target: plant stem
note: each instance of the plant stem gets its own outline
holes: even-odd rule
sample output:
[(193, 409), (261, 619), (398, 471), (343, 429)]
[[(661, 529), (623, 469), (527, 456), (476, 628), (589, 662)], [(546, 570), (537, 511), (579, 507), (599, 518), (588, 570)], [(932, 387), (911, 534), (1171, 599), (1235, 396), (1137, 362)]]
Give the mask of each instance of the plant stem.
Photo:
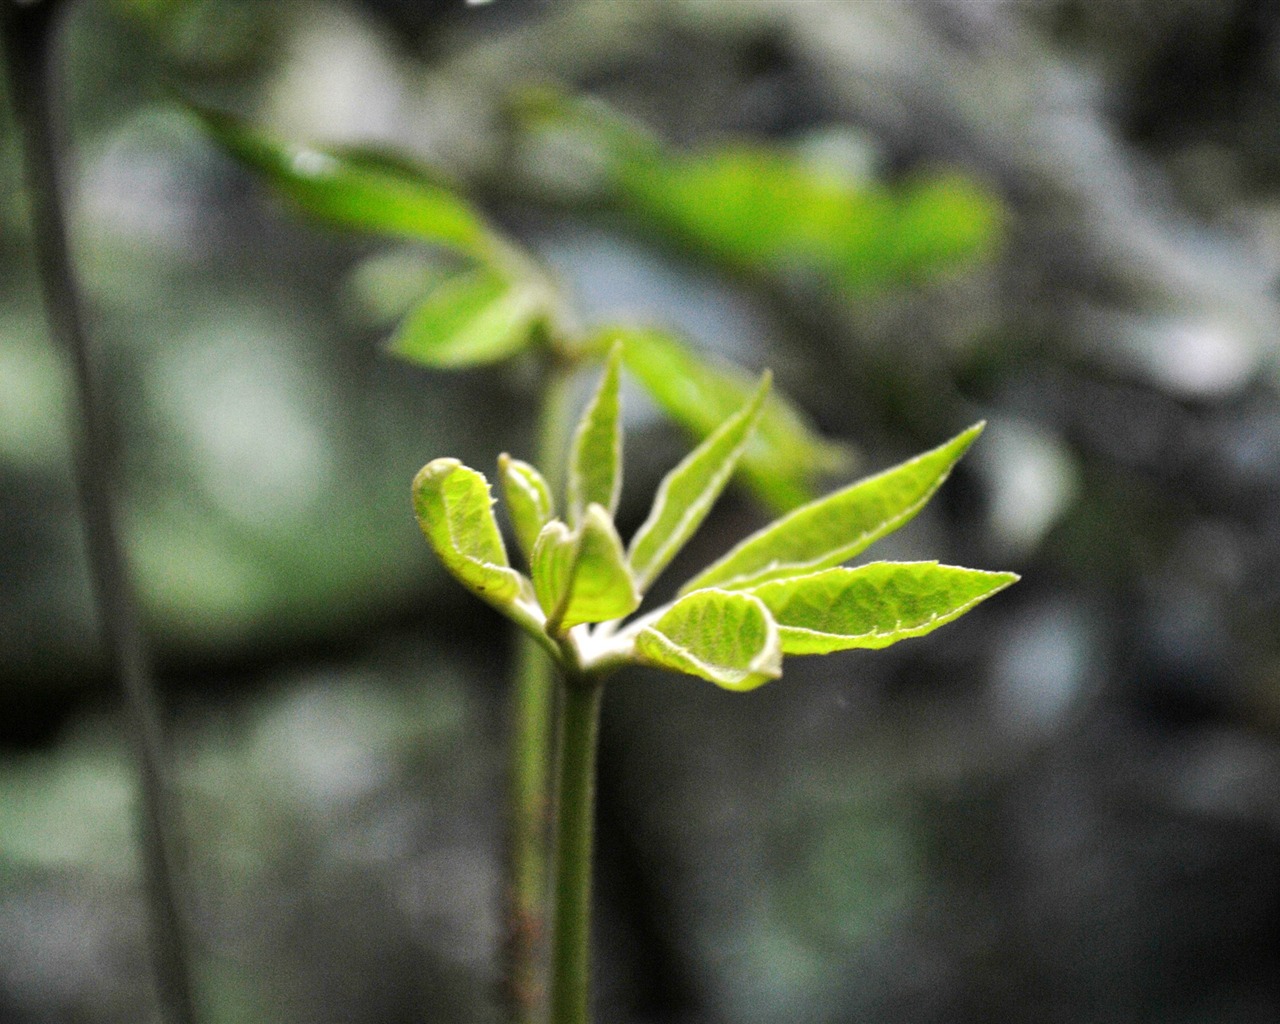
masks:
[(194, 1024), (196, 1017), (189, 966), (183, 899), (176, 864), (176, 818), (167, 771), (159, 710), (126, 559), (118, 538), (113, 472), (119, 462), (97, 386), (97, 372), (84, 323), (80, 295), (70, 261), (60, 191), (60, 168), (51, 124), (50, 79), (57, 25), (55, 0), (25, 4), (0, 0), (0, 25), (13, 105), (23, 142), (36, 263), (51, 333), (73, 363), (75, 410), (71, 426), (77, 488), (103, 642), (120, 688), (132, 731), (141, 793), (141, 841), (149, 908), (152, 951), (162, 1018), (172, 1024)]
[[(504, 915), (506, 920), (505, 987), (510, 1016), (515, 1024), (535, 1024), (540, 1021), (545, 996), (541, 969), (546, 916), (549, 807), (554, 665), (544, 650), (523, 631), (518, 636), (517, 669), (512, 703), (509, 776), (508, 857)], [(569, 443), (573, 367), (552, 358), (545, 375), (534, 462), (544, 471), (553, 488), (559, 489), (565, 450)]]
[(560, 741), (554, 921), (553, 926), (550, 1013), (551, 1024), (587, 1024), (589, 1007), (590, 920), (596, 772), (596, 760), (603, 681), (599, 675), (565, 676), (560, 691)]

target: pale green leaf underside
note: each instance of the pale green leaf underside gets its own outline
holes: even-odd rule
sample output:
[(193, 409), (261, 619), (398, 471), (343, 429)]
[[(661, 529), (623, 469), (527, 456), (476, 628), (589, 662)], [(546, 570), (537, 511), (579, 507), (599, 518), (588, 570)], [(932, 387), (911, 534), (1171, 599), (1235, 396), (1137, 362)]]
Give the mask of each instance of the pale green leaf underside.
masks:
[(611, 515), (616, 509), (621, 489), (622, 432), (620, 414), (620, 354), (616, 347), (609, 357), (605, 372), (597, 389), (580, 418), (571, 445), (568, 482), (568, 502), (571, 519), (576, 525), (589, 503), (601, 504)]
[(332, 151), (280, 141), (225, 113), (194, 109), (207, 130), (228, 151), (262, 175), (304, 211), (336, 225), (425, 241), (484, 256), (492, 245), (486, 225), (467, 203), (409, 163), (372, 153)]
[(546, 312), (545, 297), (537, 286), (521, 281), (510, 281), (487, 271), (472, 271), (458, 274), (435, 287), (422, 302), (409, 311), (393, 335), (389, 348), (392, 353), (414, 362), (433, 367), (451, 367), (488, 364), (507, 358), (527, 346), (533, 336), (533, 329)]
[(853, 568), (832, 568), (809, 575), (763, 583), (750, 591), (766, 605), (778, 624), (784, 654), (822, 654), (854, 648), (881, 648), (911, 637), (921, 636), (955, 619), (1018, 579), (1015, 574), (983, 571), (928, 562), (897, 563), (879, 562)]
[(520, 547), (526, 558), (530, 559), (539, 534), (554, 514), (554, 502), (549, 485), (535, 467), (521, 460), (515, 459), (504, 453), (498, 459), (500, 481), (507, 509)]
[(456, 458), (435, 459), (418, 472), (413, 484), (413, 505), (420, 527), (445, 566), (458, 580), (482, 598), (500, 606), (512, 602), (522, 590), (522, 577), (510, 567), (504, 545), (493, 514), (489, 485), (483, 474), (464, 466)]
[[(756, 383), (741, 370), (699, 354), (676, 338), (660, 331), (612, 328), (601, 337), (622, 342), (624, 365), (668, 416), (700, 438), (711, 434), (721, 423), (751, 399)], [(847, 469), (851, 461), (850, 451), (842, 445), (823, 439), (796, 406), (774, 389), (765, 402), (757, 427), (740, 462), (745, 478), (753, 490), (772, 507), (782, 512), (813, 498), (818, 477)]]
[(701, 524), (729, 481), (760, 417), (771, 379), (767, 371), (752, 398), (714, 431), (692, 452), (665, 476), (658, 488), (650, 514), (632, 539), (628, 557), (641, 591), (649, 586)]
[(704, 590), (686, 596), (673, 604), (656, 622), (640, 631), (636, 638), (635, 655), (645, 663), (702, 678), (728, 689), (740, 691), (752, 689), (780, 675), (782, 653), (777, 626), (763, 603), (751, 593)]
[(747, 538), (682, 588), (682, 594), (707, 587), (740, 589), (778, 578), (806, 574), (844, 562), (911, 519), (925, 504), (984, 427), (981, 422), (934, 450), (796, 509)]
[(589, 504), (579, 529), (571, 531), (561, 522), (553, 521), (545, 527), (534, 548), (533, 567), (535, 593), (547, 616), (549, 631), (566, 630), (582, 623), (594, 623), (624, 617), (634, 611), (641, 599), (627, 564), (621, 543), (611, 518), (601, 505)]

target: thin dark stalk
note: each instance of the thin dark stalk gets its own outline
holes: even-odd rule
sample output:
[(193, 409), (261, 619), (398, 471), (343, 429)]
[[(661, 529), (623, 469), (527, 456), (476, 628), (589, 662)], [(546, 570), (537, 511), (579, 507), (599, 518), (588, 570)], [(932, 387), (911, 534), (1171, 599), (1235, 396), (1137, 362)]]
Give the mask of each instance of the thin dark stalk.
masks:
[[(546, 997), (543, 972), (547, 911), (548, 864), (554, 689), (554, 664), (536, 641), (522, 632), (518, 639), (518, 661), (512, 702), (509, 777), (508, 856), (504, 914), (506, 923), (505, 984), (507, 1002), (513, 1024), (537, 1024), (542, 1018)], [(563, 455), (569, 442), (572, 366), (554, 363), (546, 370), (534, 462), (542, 467), (553, 487), (559, 490)]]
[(81, 300), (69, 254), (61, 196), (61, 171), (52, 127), (51, 77), (59, 4), (54, 0), (22, 4), (12, 0), (0, 0), (0, 22), (12, 101), (23, 144), (37, 269), (50, 331), (73, 365), (74, 405), (71, 428), (75, 460), (75, 476), (102, 636), (113, 673), (119, 682), (133, 736), (141, 795), (141, 841), (148, 896), (153, 960), (163, 1019), (171, 1024), (194, 1024), (196, 1017), (190, 973), (184, 906), (176, 861), (176, 814), (168, 777), (159, 708), (126, 559), (118, 537), (114, 477), (117, 455), (97, 384), (97, 370), (84, 323)]
[(590, 915), (591, 908), (596, 772), (600, 712), (604, 687), (602, 679), (596, 676), (566, 677), (560, 691), (560, 716), (558, 796), (550, 1006), (550, 1024), (587, 1024), (589, 1019)]

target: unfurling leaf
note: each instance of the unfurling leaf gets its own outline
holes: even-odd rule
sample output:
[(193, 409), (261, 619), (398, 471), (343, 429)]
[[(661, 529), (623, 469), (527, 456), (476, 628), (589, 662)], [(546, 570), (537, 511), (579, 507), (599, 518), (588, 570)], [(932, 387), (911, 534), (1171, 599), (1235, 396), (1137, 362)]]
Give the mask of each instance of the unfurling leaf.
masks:
[(741, 589), (779, 578), (807, 574), (842, 563), (910, 520), (927, 502), (983, 428), (980, 422), (938, 448), (797, 509), (745, 539), (682, 588), (682, 594), (708, 587)]
[(225, 113), (192, 108), (214, 139), (236, 157), (266, 177), (280, 192), (306, 212), (338, 226), (419, 240), (484, 257), (492, 250), (491, 234), (480, 217), (466, 202), (430, 178), (430, 174), (399, 159), (371, 152), (328, 150), (280, 141)]
[(665, 476), (658, 488), (650, 514), (632, 539), (628, 557), (639, 588), (645, 590), (698, 528), (730, 479), (758, 421), (769, 389), (771, 376), (766, 372), (752, 398), (710, 434), (700, 445)]
[(554, 501), (549, 485), (534, 466), (503, 453), (498, 460), (500, 482), (507, 508), (519, 545), (527, 560), (531, 560), (536, 541), (543, 528), (551, 519), (555, 511)]
[(482, 474), (463, 465), (456, 459), (440, 458), (426, 465), (416, 476), (413, 485), (413, 505), (420, 527), (447, 569), (461, 582), (479, 596), (500, 607), (510, 604), (521, 593), (523, 582), (521, 575), (510, 567), (502, 538), (492, 512), (492, 500), (487, 480)]
[(750, 593), (702, 590), (679, 599), (654, 623), (641, 630), (636, 637), (635, 651), (638, 658), (648, 664), (700, 677), (730, 690), (750, 690), (780, 675), (782, 651), (777, 626), (763, 602)]
[(573, 437), (569, 459), (567, 493), (571, 522), (576, 525), (590, 503), (600, 504), (611, 515), (616, 509), (621, 490), (622, 472), (622, 432), (619, 397), (620, 381), (620, 350), (616, 347), (610, 354), (603, 378), (581, 417)]
[(391, 352), (410, 361), (433, 367), (452, 367), (493, 363), (506, 358), (526, 347), (534, 336), (534, 329), (547, 312), (546, 296), (538, 286), (524, 281), (509, 281), (494, 273), (482, 270), (461, 273), (437, 285), (421, 302), (408, 312), (393, 336), (389, 346)]
[(766, 582), (749, 590), (765, 604), (777, 622), (784, 654), (821, 654), (853, 648), (881, 648), (910, 637), (921, 636), (953, 620), (1018, 579), (1016, 574), (984, 571), (925, 562), (898, 563), (880, 562), (852, 568), (831, 568), (808, 575)]
[[(752, 398), (756, 382), (742, 371), (699, 354), (675, 337), (660, 331), (611, 328), (601, 334), (598, 344), (622, 343), (624, 365), (668, 416), (699, 438), (705, 437)], [(839, 472), (848, 467), (852, 456), (846, 447), (823, 439), (794, 405), (775, 390), (766, 400), (756, 429), (740, 462), (747, 484), (776, 511), (786, 511), (814, 497), (818, 479), (825, 474)]]
[(558, 520), (553, 520), (544, 527), (534, 547), (531, 561), (535, 594), (547, 617), (547, 632), (555, 633), (583, 623), (593, 623), (624, 617), (636, 609), (641, 599), (623, 552), (622, 545), (611, 518), (602, 506), (593, 503), (588, 506), (578, 529), (571, 530)]

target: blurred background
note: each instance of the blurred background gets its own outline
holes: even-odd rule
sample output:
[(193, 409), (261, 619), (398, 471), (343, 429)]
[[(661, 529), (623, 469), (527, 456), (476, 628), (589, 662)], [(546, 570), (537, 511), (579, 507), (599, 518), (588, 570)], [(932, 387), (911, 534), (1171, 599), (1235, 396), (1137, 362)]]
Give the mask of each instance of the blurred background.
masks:
[[(433, 272), (430, 252), (310, 225), (218, 150), (174, 103), (174, 92), (235, 112), (292, 139), (389, 145), (436, 168), (556, 270), (589, 322), (658, 323), (755, 371), (767, 365), (826, 435), (858, 450), (856, 473), (879, 470), (986, 417), (989, 430), (923, 515), (872, 553), (1020, 571), (1022, 583), (942, 632), (886, 650), (789, 661), (783, 681), (741, 696), (686, 679), (634, 673), (610, 684), (601, 754), (597, 964), (599, 1019), (620, 1022), (1134, 1022), (1246, 1024), (1280, 1016), (1280, 410), (1276, 350), (1280, 335), (1280, 14), (1261, 0), (1048, 0), (587, 2), (82, 0), (69, 17), (64, 53), (74, 243), (123, 441), (128, 534), (168, 706), (188, 826), (210, 1022), (495, 1021), (504, 721), (511, 632), (436, 567), (408, 512), (408, 482), (423, 462), (445, 453), (486, 469), (501, 449), (529, 459), (534, 400), (524, 366), (432, 373), (381, 351), (396, 316)], [(12, 113), (0, 110), (0, 1022), (151, 1020), (128, 750), (98, 648), (66, 447), (67, 381), (39, 311)], [(761, 148), (857, 184), (880, 220), (833, 259), (782, 259), (751, 249), (760, 218), (785, 216), (768, 187), (750, 196), (721, 181), (662, 215), (608, 178), (591, 138), (532, 130), (511, 112), (514, 92), (546, 85), (599, 100), (691, 159)], [(687, 442), (635, 394), (630, 397), (624, 534)], [(736, 491), (699, 535), (695, 557), (711, 558), (767, 516), (749, 492)]]

